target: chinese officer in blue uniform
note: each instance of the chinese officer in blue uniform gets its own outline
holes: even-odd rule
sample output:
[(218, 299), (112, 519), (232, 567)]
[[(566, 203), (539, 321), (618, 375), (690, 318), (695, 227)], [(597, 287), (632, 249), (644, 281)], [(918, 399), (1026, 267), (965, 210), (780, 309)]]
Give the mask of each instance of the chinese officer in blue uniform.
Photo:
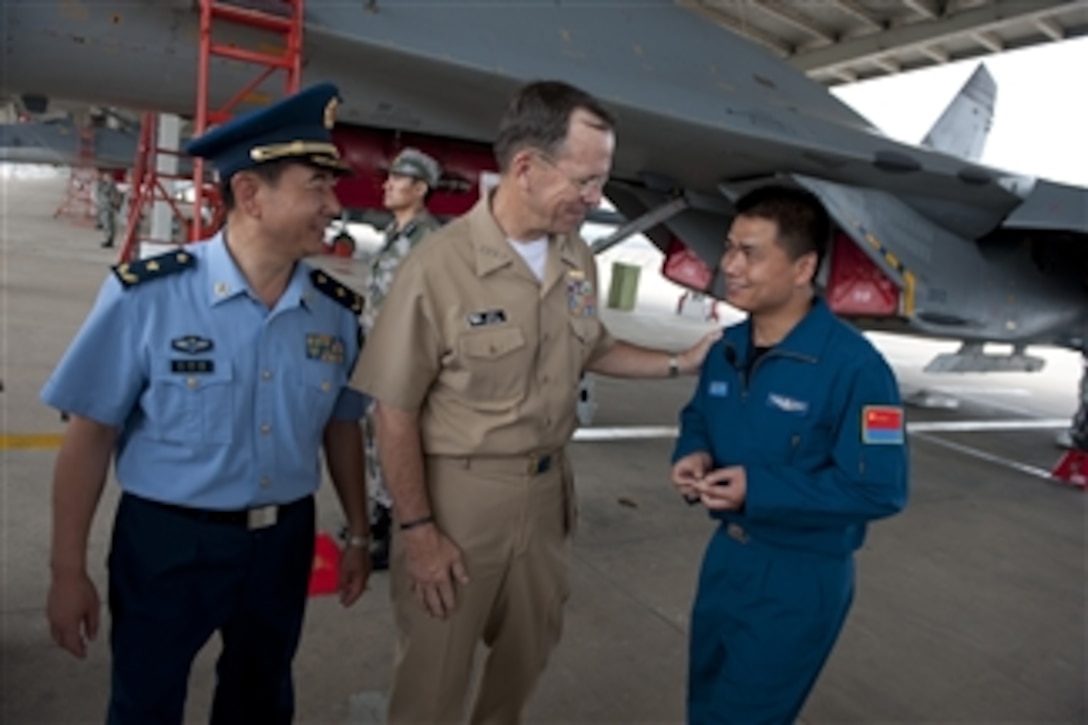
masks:
[(692, 504), (702, 504), (719, 523), (705, 553), (692, 615), (688, 691), (688, 721), (694, 725), (733, 723), (748, 725), (793, 724), (836, 641), (848, 613), (854, 589), (853, 552), (863, 543), (867, 522), (894, 514), (905, 506), (908, 484), (908, 457), (897, 383), (888, 365), (867, 340), (833, 315), (812, 284), (829, 237), (830, 221), (818, 198), (800, 189), (770, 186), (755, 190), (739, 200), (721, 263), (729, 303), (749, 313), (747, 320), (728, 329), (706, 358), (694, 396), (681, 413), (681, 432), (673, 454), (672, 482)]
[(102, 287), (91, 312), (40, 394), (44, 402), (71, 415), (55, 468), (49, 621), (56, 643), (81, 658), (99, 626), (99, 595), (86, 570), (87, 534), (113, 458), (122, 493), (114, 521), (108, 564), (112, 675), (108, 717), (110, 723), (182, 722), (191, 660), (216, 631), (222, 639), (212, 713), (213, 723), (280, 723), (292, 720), (294, 705), (291, 664), (300, 637), (314, 547), (314, 493), (322, 478), (318, 454), (322, 448), (352, 531), (342, 557), (340, 599), (348, 605), (360, 597), (370, 570), (360, 420), (366, 401), (346, 386), (359, 352), (359, 296), (301, 260), (322, 250), (326, 225), (341, 212), (333, 188), (345, 166), (331, 140), (338, 90), (328, 84), (311, 87), (273, 106), (236, 119), (190, 142), (189, 153), (213, 161), (219, 172), (227, 217), (224, 229), (209, 240), (156, 257), (117, 266)]

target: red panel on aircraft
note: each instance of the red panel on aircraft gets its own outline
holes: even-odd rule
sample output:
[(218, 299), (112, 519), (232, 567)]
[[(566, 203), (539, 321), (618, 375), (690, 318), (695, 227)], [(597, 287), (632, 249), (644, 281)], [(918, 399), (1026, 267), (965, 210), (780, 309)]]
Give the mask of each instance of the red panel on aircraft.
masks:
[(434, 157), (442, 167), (442, 178), (438, 189), (432, 192), (427, 204), (431, 212), (439, 216), (456, 216), (468, 211), (478, 198), (480, 172), (496, 170), (496, 165), (490, 146), (416, 134), (406, 134), (347, 125), (338, 125), (333, 132), (334, 139), (344, 158), (352, 167), (353, 175), (342, 178), (337, 187), (337, 196), (346, 208), (358, 210), (382, 209), (382, 185), (393, 158), (403, 147), (415, 147)]
[(695, 253), (683, 242), (674, 236), (670, 241), (662, 267), (662, 273), (665, 278), (687, 288), (700, 292), (707, 292), (713, 277), (713, 270)]
[(831, 266), (829, 272), (826, 298), (831, 308), (835, 313), (846, 316), (884, 317), (895, 316), (899, 309), (899, 289), (864, 253), (850, 238), (841, 232), (836, 234), (832, 247)]

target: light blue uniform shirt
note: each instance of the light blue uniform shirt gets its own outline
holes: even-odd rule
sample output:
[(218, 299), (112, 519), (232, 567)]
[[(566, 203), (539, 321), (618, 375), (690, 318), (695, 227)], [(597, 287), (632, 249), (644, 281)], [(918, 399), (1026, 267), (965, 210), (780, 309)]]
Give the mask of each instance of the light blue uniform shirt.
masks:
[(359, 419), (366, 401), (346, 386), (359, 351), (357, 314), (316, 285), (309, 266), (298, 263), (283, 294), (271, 311), (256, 297), (230, 255), (220, 234), (206, 243), (191, 245), (179, 254), (192, 256), (190, 266), (125, 287), (113, 275), (104, 283), (92, 311), (42, 391), (41, 399), (50, 406), (121, 429), (116, 450), (116, 473), (122, 489), (145, 498), (191, 507), (228, 510), (291, 502), (315, 491), (320, 482), (319, 455), (323, 431), (330, 418)]

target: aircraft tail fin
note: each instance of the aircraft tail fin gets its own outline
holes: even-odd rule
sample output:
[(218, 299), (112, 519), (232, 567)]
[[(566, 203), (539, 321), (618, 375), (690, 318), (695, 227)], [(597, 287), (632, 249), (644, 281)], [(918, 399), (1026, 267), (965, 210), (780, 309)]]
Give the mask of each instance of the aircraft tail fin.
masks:
[(980, 159), (991, 126), (996, 98), (996, 83), (984, 64), (980, 64), (921, 142), (923, 146), (968, 160), (976, 161)]

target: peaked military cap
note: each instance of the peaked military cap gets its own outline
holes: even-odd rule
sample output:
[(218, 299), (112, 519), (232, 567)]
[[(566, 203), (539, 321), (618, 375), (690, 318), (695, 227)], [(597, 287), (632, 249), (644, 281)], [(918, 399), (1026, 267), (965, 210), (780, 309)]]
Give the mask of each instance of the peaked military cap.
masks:
[(409, 147), (402, 150), (394, 159), (388, 173), (409, 176), (421, 180), (432, 189), (436, 187), (441, 175), (440, 167), (436, 160), (430, 156), (417, 149)]
[(208, 159), (218, 168), (221, 179), (225, 180), (237, 172), (267, 162), (283, 159), (295, 159), (343, 173), (349, 169), (332, 140), (331, 134), (339, 101), (338, 88), (330, 83), (323, 83), (303, 90), (270, 106), (238, 117), (190, 141), (185, 150), (191, 155)]

